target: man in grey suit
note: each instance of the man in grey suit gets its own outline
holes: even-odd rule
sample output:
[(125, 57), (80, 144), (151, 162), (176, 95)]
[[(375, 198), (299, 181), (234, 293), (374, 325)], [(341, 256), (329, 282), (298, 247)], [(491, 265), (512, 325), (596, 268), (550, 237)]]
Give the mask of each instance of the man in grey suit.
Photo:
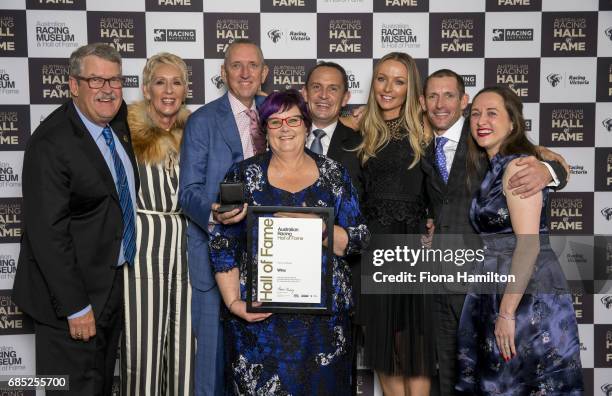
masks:
[[(182, 144), (179, 200), (183, 210), (190, 220), (188, 228), (188, 257), (190, 278), (192, 287), (192, 314), (193, 328), (197, 343), (194, 386), (196, 395), (220, 395), (224, 393), (223, 375), (224, 361), (222, 329), (219, 318), (220, 296), (209, 262), (208, 242), (209, 238), (209, 226), (213, 224), (213, 214), (219, 192), (219, 185), (230, 166), (265, 150), (265, 138), (259, 128), (255, 97), (267, 75), (268, 69), (264, 63), (263, 54), (257, 45), (247, 39), (238, 39), (228, 46), (220, 73), (229, 91), (220, 98), (202, 107), (192, 114), (187, 123)], [(231, 221), (239, 212), (239, 208), (225, 214), (216, 220)]]
[[(463, 80), (457, 73), (447, 69), (441, 69), (431, 74), (425, 81), (420, 103), (435, 134), (435, 139), (427, 149), (421, 165), (426, 175), (426, 186), (431, 202), (434, 217), (428, 220), (428, 228), (435, 227), (435, 234), (471, 234), (475, 232), (469, 222), (469, 209), (473, 193), (479, 188), (478, 184), (471, 186), (466, 185), (467, 173), (466, 166), (467, 142), (470, 137), (469, 123), (462, 115), (468, 104), (469, 98), (465, 91)], [(454, 387), (456, 380), (456, 334), (465, 296), (458, 291), (447, 290), (447, 294), (436, 295), (436, 332), (440, 395), (445, 396), (455, 394)], [(561, 189), (566, 183), (567, 172), (561, 164), (563, 158), (550, 151), (539, 147), (542, 156), (555, 161), (541, 162), (534, 157), (523, 158), (519, 163), (525, 167), (510, 179), (510, 184), (514, 189), (513, 194), (519, 194), (523, 197), (531, 196), (549, 185)], [(444, 181), (442, 173), (446, 173), (447, 181)], [(443, 165), (445, 169), (439, 169), (439, 164)]]

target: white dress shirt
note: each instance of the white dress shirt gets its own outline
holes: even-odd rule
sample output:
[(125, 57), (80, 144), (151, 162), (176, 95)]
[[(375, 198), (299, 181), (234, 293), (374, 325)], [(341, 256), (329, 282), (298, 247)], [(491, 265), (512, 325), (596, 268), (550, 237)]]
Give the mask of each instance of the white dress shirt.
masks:
[(312, 124), (308, 135), (305, 144), (308, 149), (311, 145), (315, 138), (312, 132), (317, 129), (321, 129), (325, 132), (325, 136), (320, 139), (322, 144), (323, 150), (322, 154), (326, 156), (330, 145), (332, 136), (336, 128), (338, 121), (337, 121), (324, 128), (317, 127), (314, 123)]

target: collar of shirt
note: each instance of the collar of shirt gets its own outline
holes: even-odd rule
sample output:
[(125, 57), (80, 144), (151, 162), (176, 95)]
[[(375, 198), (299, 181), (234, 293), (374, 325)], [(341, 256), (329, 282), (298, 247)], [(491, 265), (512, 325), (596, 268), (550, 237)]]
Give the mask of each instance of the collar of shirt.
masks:
[(306, 142), (306, 147), (310, 147), (314, 139), (314, 134), (311, 132), (317, 129), (322, 129), (326, 134), (322, 139), (321, 137), (321, 141), (323, 148), (323, 154), (326, 155), (334, 132), (338, 124), (338, 120), (337, 120), (326, 127), (322, 128), (317, 127), (314, 123), (311, 126)]
[(73, 101), (73, 106), (74, 106), (80, 118), (88, 131), (96, 142), (101, 138), (104, 127), (96, 124), (91, 121), (83, 114)]
[(455, 143), (456, 144), (458, 143), (461, 137), (461, 133), (465, 120), (465, 119), (462, 115), (448, 130), (441, 135), (439, 136), (443, 136), (445, 137), (450, 141)]
[(246, 106), (239, 100), (229, 91), (228, 92), (228, 96), (233, 115), (236, 116), (250, 109), (255, 111), (257, 110), (254, 98), (251, 107)]

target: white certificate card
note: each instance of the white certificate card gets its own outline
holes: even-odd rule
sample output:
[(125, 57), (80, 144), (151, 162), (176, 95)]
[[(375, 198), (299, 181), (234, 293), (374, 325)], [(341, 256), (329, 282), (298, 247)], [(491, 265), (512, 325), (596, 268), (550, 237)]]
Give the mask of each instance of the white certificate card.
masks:
[(258, 217), (257, 274), (257, 302), (304, 303), (321, 304), (322, 254), (322, 220), (318, 218), (296, 218)]

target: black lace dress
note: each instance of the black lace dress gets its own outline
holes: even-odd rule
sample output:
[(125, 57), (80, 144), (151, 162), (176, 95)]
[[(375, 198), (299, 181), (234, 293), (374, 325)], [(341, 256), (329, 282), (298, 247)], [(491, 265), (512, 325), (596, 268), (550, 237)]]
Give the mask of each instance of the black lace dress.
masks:
[[(356, 319), (363, 324), (364, 332), (365, 364), (372, 369), (390, 375), (417, 376), (432, 376), (435, 372), (435, 354), (432, 317), (432, 296), (416, 295), (378, 295), (371, 294), (361, 296), (362, 302)], [(367, 221), (371, 234), (419, 234), (424, 221), (426, 204), (424, 184), (424, 175), (419, 165), (409, 168), (414, 155), (410, 145), (407, 132), (401, 129), (399, 119), (387, 121), (393, 137), (388, 144), (364, 164), (363, 171), (365, 185), (362, 211)]]

